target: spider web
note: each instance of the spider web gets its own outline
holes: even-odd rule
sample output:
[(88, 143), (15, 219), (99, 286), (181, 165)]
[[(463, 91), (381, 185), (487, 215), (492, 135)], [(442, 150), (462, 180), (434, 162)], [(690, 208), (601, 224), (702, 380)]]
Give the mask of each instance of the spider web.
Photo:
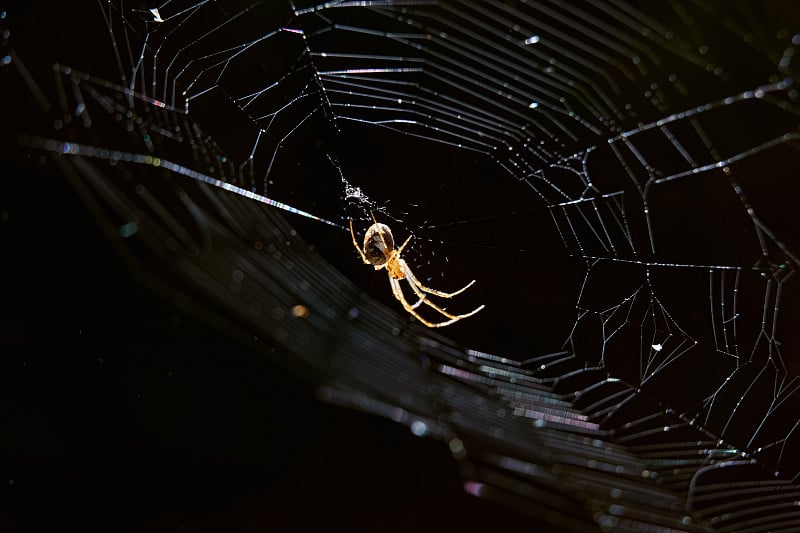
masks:
[[(464, 413), (475, 407), (445, 387), (454, 415), (445, 423), (412, 400), (405, 404), (380, 388), (377, 374), (392, 369), (390, 348), (369, 371), (345, 364), (321, 381), (324, 399), (407, 423), (414, 433), (446, 439), (456, 460), (473, 463), (465, 491), (515, 506), (509, 494), (525, 494), (529, 505), (566, 509), (570, 488), (586, 492), (587, 520), (605, 529), (637, 530), (647, 524), (690, 530), (790, 530), (797, 527), (798, 432), (797, 267), (795, 200), (800, 124), (794, 55), (800, 42), (798, 10), (779, 2), (672, 2), (668, 3), (491, 1), (248, 2), (186, 0), (144, 6), (111, 0), (83, 9), (67, 6), (4, 12), (4, 19), (31, 14), (61, 28), (58, 39), (75, 39), (70, 47), (34, 47), (35, 38), (19, 30), (3, 59), (4, 80), (22, 106), (6, 128), (14, 147), (52, 156), (65, 173), (81, 177), (115, 216), (103, 222), (122, 236), (188, 247), (223, 234), (217, 226), (194, 227), (207, 216), (245, 240), (264, 213), (282, 213), (288, 222), (263, 222), (281, 237), (258, 239), (260, 248), (303, 265), (294, 248), (308, 244), (337, 271), (268, 277), (276, 269), (230, 246), (241, 261), (238, 280), (258, 280), (272, 296), (297, 283), (330, 289), (334, 304), (307, 298), (298, 313), (344, 320), (364, 336), (387, 331), (399, 347), (412, 334), (416, 365), (506, 407), (490, 414), (493, 439), (506, 444), (467, 455), (462, 448), (480, 424)], [(347, 303), (349, 280), (396, 311), (386, 278), (361, 266), (345, 232), (352, 217), (361, 236), (372, 221), (370, 212), (393, 229), (397, 242), (413, 236), (405, 257), (422, 281), (439, 290), (453, 290), (476, 278), (476, 286), (446, 304), (453, 313), (487, 304), (482, 313), (442, 331), (447, 339), (419, 330), (407, 316)], [(217, 305), (253, 310), (254, 303), (232, 302), (232, 286), (216, 289), (190, 265), (168, 258), (190, 291)], [(328, 367), (327, 351), (272, 314), (281, 326), (266, 326), (269, 338), (312, 354), (310, 368)], [(230, 193), (259, 209), (225, 204), (208, 190)], [(160, 220), (167, 235), (146, 237), (147, 218)], [(586, 527), (562, 514), (555, 524), (572, 531)], [(555, 495), (542, 492), (553, 476), (564, 487)], [(544, 443), (540, 455), (528, 456), (532, 442)], [(158, 246), (125, 245), (157, 255)], [(80, 21), (85, 34), (57, 20)], [(506, 413), (513, 414), (514, 427), (502, 426)], [(322, 324), (309, 321), (312, 340)], [(397, 415), (392, 405), (419, 416)], [(182, 208), (165, 207), (174, 195)]]

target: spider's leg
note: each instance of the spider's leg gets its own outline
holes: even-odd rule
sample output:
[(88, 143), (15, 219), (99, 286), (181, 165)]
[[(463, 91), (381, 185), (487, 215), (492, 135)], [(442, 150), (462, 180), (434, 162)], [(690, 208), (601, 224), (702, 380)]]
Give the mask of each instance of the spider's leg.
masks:
[(453, 321), (459, 320), (471, 316), (475, 314), (484, 308), (484, 304), (468, 313), (459, 315), (455, 315), (448, 312), (438, 306), (426, 298), (416, 283), (409, 278), (409, 284), (414, 292), (415, 292), (422, 302)]
[(400, 259), (403, 270), (411, 283), (415, 285), (424, 292), (445, 298), (451, 298), (459, 294), (464, 291), (475, 283), (475, 279), (462, 288), (452, 293), (448, 293), (430, 288), (422, 284), (415, 276), (405, 261)]
[(355, 247), (361, 256), (364, 263), (365, 264), (370, 264), (361, 248), (359, 246), (356, 240), (354, 233), (353, 226), (353, 222), (351, 218), (350, 221), (350, 230), (354, 247)]
[(397, 251), (398, 254), (400, 254), (405, 247), (409, 242), (411, 240), (412, 236), (409, 236), (406, 240), (399, 248)]
[[(404, 302), (409, 305), (411, 309), (416, 309), (423, 303), (425, 299), (424, 295), (413, 304), (408, 304), (408, 302), (405, 298), (405, 296), (402, 292), (402, 290), (398, 279), (389, 276), (391, 286), (395, 297), (403, 303)], [(403, 296), (402, 300), (398, 297), (398, 293)]]
[(417, 296), (419, 297), (420, 301), (424, 303), (438, 312), (447, 317), (455, 320), (456, 316), (442, 309), (432, 302), (428, 300), (424, 294), (420, 290), (416, 284), (408, 278), (409, 285)]
[(428, 327), (435, 328), (445, 326), (454, 323), (461, 318), (458, 318), (439, 323), (434, 323), (427, 320), (421, 316), (416, 312), (415, 307), (412, 307), (406, 300), (401, 288), (398, 280), (390, 277), (390, 283), (394, 296), (399, 301), (406, 311), (410, 313), (422, 323)]
[[(411, 308), (414, 309), (418, 308), (421, 304), (425, 303), (426, 299), (424, 296), (421, 296), (415, 303), (411, 305)], [(399, 287), (399, 284), (400, 286), (399, 280), (397, 282)]]

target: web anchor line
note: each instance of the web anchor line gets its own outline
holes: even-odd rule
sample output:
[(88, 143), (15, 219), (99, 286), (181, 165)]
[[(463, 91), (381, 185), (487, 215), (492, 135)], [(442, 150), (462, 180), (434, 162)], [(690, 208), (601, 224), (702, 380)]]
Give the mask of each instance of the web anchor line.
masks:
[(31, 147), (61, 154), (77, 155), (114, 161), (122, 161), (150, 166), (164, 169), (193, 179), (233, 193), (272, 207), (335, 227), (342, 230), (348, 230), (345, 226), (336, 222), (320, 217), (282, 202), (267, 197), (202, 173), (168, 160), (148, 155), (117, 151), (110, 151), (91, 146), (45, 138), (33, 137), (23, 142)]

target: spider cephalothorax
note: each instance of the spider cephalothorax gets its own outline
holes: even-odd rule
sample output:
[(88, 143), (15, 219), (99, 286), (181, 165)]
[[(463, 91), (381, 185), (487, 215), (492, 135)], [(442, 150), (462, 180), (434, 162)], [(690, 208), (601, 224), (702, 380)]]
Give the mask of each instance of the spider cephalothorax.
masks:
[[(425, 293), (445, 298), (450, 298), (462, 292), (475, 283), (475, 279), (458, 291), (447, 293), (424, 286), (415, 276), (406, 262), (401, 256), (402, 251), (411, 239), (411, 236), (396, 250), (394, 246), (394, 240), (391, 230), (387, 225), (377, 222), (373, 216), (373, 224), (366, 232), (362, 249), (358, 246), (351, 219), (350, 227), (353, 244), (361, 256), (364, 263), (373, 265), (376, 271), (386, 267), (393, 294), (406, 310), (428, 327), (442, 327), (473, 315), (483, 309), (483, 305), (466, 314), (456, 315), (449, 313), (429, 300)], [(450, 319), (444, 322), (434, 323), (429, 321), (420, 316), (416, 310), (421, 304), (425, 304)], [(409, 304), (402, 291), (399, 280), (406, 279), (419, 300), (413, 304)]]

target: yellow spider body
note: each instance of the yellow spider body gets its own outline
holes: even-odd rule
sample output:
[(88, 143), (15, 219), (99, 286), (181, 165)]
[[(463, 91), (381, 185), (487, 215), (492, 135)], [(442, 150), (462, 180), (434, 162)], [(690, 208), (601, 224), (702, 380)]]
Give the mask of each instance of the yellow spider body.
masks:
[[(425, 293), (445, 298), (450, 298), (462, 292), (475, 283), (475, 279), (458, 291), (447, 293), (429, 288), (419, 282), (401, 255), (402, 251), (411, 239), (411, 236), (396, 250), (394, 246), (394, 239), (390, 229), (387, 225), (377, 222), (373, 217), (374, 224), (366, 231), (363, 245), (363, 249), (358, 245), (351, 220), (350, 227), (353, 244), (359, 253), (364, 263), (374, 266), (375, 270), (386, 269), (394, 296), (403, 305), (404, 309), (414, 316), (428, 327), (442, 327), (473, 315), (483, 309), (483, 305), (466, 314), (458, 315), (451, 314), (429, 300)], [(433, 323), (420, 316), (416, 310), (421, 304), (425, 304), (450, 320), (442, 322)], [(400, 283), (404, 278), (419, 299), (413, 304), (409, 304), (403, 293)]]

